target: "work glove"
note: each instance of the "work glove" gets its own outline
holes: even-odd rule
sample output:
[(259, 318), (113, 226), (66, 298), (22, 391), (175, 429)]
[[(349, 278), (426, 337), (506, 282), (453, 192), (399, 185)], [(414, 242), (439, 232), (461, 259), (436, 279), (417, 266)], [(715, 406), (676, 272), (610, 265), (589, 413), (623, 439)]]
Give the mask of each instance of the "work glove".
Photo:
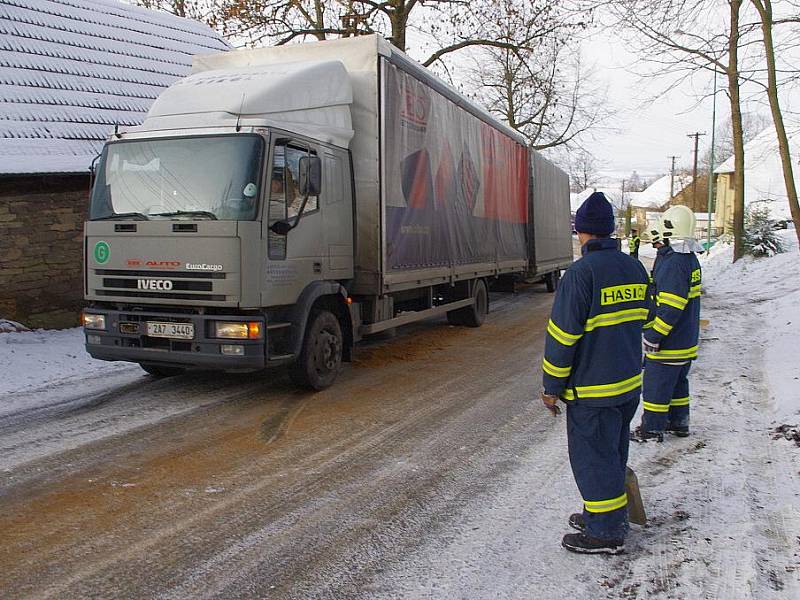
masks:
[(545, 407), (555, 416), (559, 415), (561, 412), (559, 405), (560, 398), (555, 395), (549, 395), (542, 391), (541, 399)]
[(656, 353), (659, 349), (659, 343), (655, 343), (648, 341), (644, 336), (642, 339), (642, 351), (644, 356), (650, 353)]

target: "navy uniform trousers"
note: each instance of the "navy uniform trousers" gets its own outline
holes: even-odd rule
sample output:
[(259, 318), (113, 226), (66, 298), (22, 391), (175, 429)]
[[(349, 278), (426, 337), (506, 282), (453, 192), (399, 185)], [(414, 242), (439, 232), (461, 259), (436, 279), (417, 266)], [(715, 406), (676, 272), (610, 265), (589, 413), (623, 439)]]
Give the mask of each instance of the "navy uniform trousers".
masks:
[(566, 402), (568, 446), (570, 462), (577, 485), (584, 500), (583, 516), (586, 524), (586, 532), (589, 536), (604, 540), (623, 540), (628, 531), (628, 515), (625, 491), (625, 476), (628, 456), (630, 423), (636, 412), (639, 401), (638, 395), (634, 399), (617, 406), (597, 406), (579, 402)]
[(642, 426), (645, 431), (663, 431), (670, 428), (688, 428), (690, 417), (690, 400), (688, 374), (691, 366), (691, 362), (681, 365), (673, 365), (647, 359), (645, 363), (642, 392), (644, 409)]

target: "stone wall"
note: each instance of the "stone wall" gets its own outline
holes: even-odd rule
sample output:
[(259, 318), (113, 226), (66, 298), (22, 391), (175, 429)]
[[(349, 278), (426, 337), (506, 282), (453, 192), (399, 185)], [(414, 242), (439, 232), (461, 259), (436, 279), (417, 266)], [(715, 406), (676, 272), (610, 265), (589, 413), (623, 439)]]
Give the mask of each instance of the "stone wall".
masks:
[(89, 175), (67, 176), (27, 176), (0, 178), (0, 317), (10, 318), (32, 327), (57, 328), (77, 326), (83, 299), (83, 223), (87, 215)]

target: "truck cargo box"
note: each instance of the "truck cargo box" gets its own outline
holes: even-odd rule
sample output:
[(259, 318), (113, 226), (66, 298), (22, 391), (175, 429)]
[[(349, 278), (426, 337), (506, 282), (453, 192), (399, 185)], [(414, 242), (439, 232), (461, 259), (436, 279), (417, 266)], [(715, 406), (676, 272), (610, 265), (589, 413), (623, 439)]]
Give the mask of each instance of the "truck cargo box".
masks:
[(531, 178), (528, 231), (529, 256), (530, 262), (529, 271), (535, 275), (565, 268), (573, 261), (573, 255), (569, 197), (569, 178), (567, 174), (537, 152), (530, 150), (530, 174)]
[(523, 270), (528, 265), (526, 237), (528, 172), (525, 139), (449, 87), (377, 35), (322, 42), (238, 51), (194, 58), (193, 73), (284, 63), (338, 61), (345, 67), (352, 87), (352, 126), (354, 134), (349, 144), (354, 166), (356, 244), (354, 294), (378, 294), (461, 279)]

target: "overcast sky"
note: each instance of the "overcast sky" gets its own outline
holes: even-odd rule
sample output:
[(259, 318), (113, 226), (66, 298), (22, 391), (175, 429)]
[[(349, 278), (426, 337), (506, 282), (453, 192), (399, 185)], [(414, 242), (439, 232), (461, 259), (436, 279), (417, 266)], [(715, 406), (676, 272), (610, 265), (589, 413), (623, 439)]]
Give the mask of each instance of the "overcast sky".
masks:
[[(587, 63), (595, 63), (595, 78), (608, 83), (608, 99), (617, 110), (616, 120), (613, 124), (617, 130), (599, 133), (596, 140), (588, 140), (585, 145), (600, 161), (603, 171), (616, 177), (627, 177), (634, 169), (642, 176), (668, 173), (670, 163), (669, 156), (678, 155), (677, 165), (690, 165), (693, 157), (693, 140), (686, 135), (698, 131), (709, 135), (700, 138), (702, 156), (704, 146), (709, 147), (712, 124), (712, 102), (710, 97), (699, 101), (711, 79), (701, 77), (650, 102), (668, 86), (666, 81), (640, 79), (633, 71), (636, 56), (629, 52), (621, 41), (598, 33), (583, 43), (583, 52)], [(720, 92), (717, 102), (717, 123), (728, 118), (727, 97)], [(719, 85), (725, 85), (724, 81), (720, 78)]]

